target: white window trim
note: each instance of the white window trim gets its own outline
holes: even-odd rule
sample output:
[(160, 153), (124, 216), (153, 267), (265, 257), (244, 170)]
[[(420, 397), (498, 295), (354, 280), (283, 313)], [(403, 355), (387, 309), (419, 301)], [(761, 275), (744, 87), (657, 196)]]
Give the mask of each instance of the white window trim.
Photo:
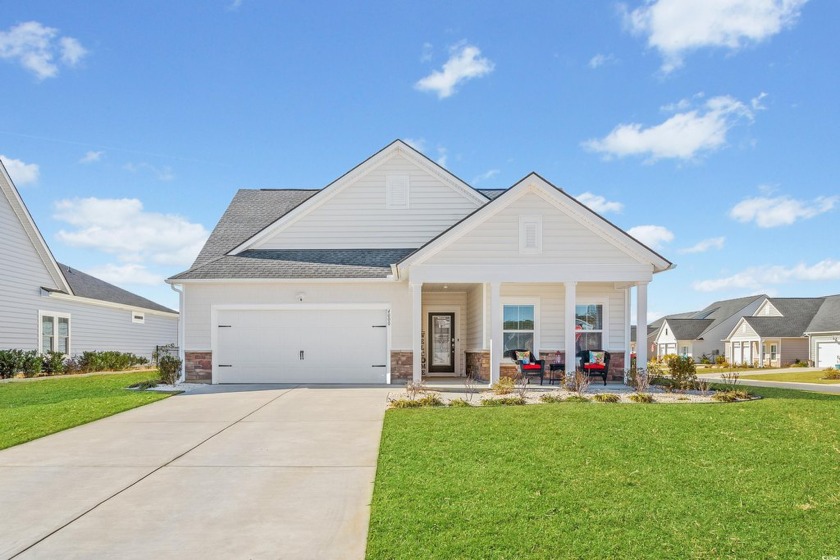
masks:
[(145, 313), (141, 311), (131, 311), (131, 322), (137, 324), (145, 324)]
[[(602, 327), (600, 331), (580, 331), (584, 333), (588, 332), (593, 333), (601, 332), (602, 336), (602, 350), (613, 352), (609, 345), (610, 331), (609, 327), (610, 323), (609, 308), (608, 299), (601, 297), (590, 297), (582, 296), (576, 298), (576, 306), (581, 305), (601, 305), (603, 310), (602, 323)], [(674, 344), (676, 349), (676, 341)], [(575, 311), (575, 318), (576, 316), (576, 309)]]
[[(540, 326), (541, 322), (540, 307), (540, 298), (505, 297), (501, 299), (500, 317), (504, 323), (504, 307), (511, 305), (530, 305), (534, 307), (534, 343), (533, 354), (538, 360), (540, 357)], [(504, 329), (504, 325), (502, 325), (502, 337), (505, 332), (531, 332), (529, 331), (512, 331)], [(505, 361), (512, 362), (513, 360), (505, 357)]]
[[(410, 180), (409, 175), (386, 175), (385, 198), (386, 209), (410, 209)], [(404, 188), (404, 200), (400, 203), (395, 202), (392, 191), (397, 188)]]
[[(37, 343), (38, 353), (42, 355), (43, 329), (43, 317), (64, 318), (68, 319), (68, 342), (67, 355), (72, 355), (72, 333), (73, 329), (72, 324), (71, 314), (63, 312), (59, 312), (40, 310), (38, 312), (38, 338)], [(55, 333), (57, 338), (57, 331), (58, 327), (57, 322), (54, 325)]]
[[(543, 241), (542, 215), (532, 215), (528, 216), (519, 216), (519, 253), (525, 255), (537, 255), (542, 253)], [(527, 237), (526, 232), (528, 225), (534, 225), (535, 229), (535, 247), (528, 247), (526, 244)]]

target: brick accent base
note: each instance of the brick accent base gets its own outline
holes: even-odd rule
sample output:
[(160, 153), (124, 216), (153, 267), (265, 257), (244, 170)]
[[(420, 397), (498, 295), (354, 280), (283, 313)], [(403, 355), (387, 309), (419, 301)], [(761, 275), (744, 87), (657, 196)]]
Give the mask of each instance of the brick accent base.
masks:
[(479, 351), (475, 352), (465, 352), (466, 362), (466, 376), (479, 380), (489, 381), (490, 359), (490, 353), (487, 351)]
[(396, 380), (411, 380), (413, 371), (413, 351), (391, 351), (391, 376), (392, 382)]
[(185, 351), (185, 381), (192, 383), (210, 383), (212, 374), (212, 352), (208, 351), (203, 351), (195, 352)]

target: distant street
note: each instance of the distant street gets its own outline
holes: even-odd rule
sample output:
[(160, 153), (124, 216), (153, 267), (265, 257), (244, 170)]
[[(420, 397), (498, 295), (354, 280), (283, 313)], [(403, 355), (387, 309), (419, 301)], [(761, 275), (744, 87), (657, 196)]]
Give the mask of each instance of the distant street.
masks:
[[(834, 384), (801, 383), (768, 381), (763, 381), (751, 379), (745, 379), (741, 378), (738, 384), (762, 387), (770, 387), (801, 390), (833, 394), (840, 395), (840, 383)], [(756, 375), (780, 373), (798, 373), (810, 371), (818, 371), (820, 368), (788, 368), (786, 369), (776, 369), (769, 371), (750, 371), (747, 375)], [(699, 378), (716, 381), (721, 380), (721, 373), (698, 373)]]

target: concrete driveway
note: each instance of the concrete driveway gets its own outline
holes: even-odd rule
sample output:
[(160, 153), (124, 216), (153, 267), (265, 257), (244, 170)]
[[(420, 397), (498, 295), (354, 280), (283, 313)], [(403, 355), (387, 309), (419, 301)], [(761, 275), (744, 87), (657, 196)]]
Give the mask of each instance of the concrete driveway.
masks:
[(364, 558), (371, 497), (388, 388), (277, 386), (217, 386), (178, 396), (24, 444), (0, 452), (0, 558)]

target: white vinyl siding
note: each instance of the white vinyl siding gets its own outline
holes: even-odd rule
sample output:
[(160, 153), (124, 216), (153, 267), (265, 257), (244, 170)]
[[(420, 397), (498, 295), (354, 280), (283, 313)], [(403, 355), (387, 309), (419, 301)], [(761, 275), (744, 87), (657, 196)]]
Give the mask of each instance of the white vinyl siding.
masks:
[(772, 304), (769, 300), (765, 300), (755, 312), (755, 316), (783, 316)]
[(386, 175), (386, 209), (408, 209), (410, 196), (410, 181), (409, 175)]
[[(424, 264), (436, 265), (443, 264), (471, 265), (494, 264), (519, 264), (580, 265), (599, 264), (639, 265), (638, 261), (581, 223), (540, 196), (530, 193), (513, 203), (508, 207), (429, 258)], [(540, 217), (542, 224), (542, 249), (539, 253), (525, 254), (520, 253), (520, 216), (524, 220), (530, 217)]]
[(540, 254), (542, 250), (542, 216), (520, 216), (519, 230), (519, 248), (520, 254)]
[[(360, 248), (410, 248), (419, 247), (476, 209), (479, 203), (454, 189), (401, 155), (396, 154), (386, 161), (348, 186), (318, 207), (255, 246), (258, 249)], [(386, 185), (389, 177), (406, 176), (409, 185), (407, 208), (386, 208)]]

